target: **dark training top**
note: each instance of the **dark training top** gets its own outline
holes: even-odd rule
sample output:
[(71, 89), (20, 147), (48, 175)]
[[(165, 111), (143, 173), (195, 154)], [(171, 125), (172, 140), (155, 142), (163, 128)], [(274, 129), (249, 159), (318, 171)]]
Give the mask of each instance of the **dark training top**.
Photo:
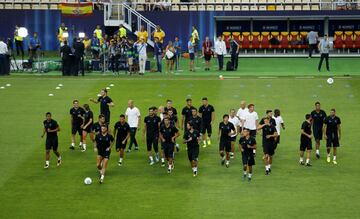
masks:
[(111, 98), (107, 96), (103, 97), (101, 97), (103, 96), (99, 97), (97, 101), (100, 103), (100, 108), (101, 114), (108, 114), (110, 112), (108, 104), (112, 102), (112, 99)]
[(58, 128), (58, 124), (55, 120), (51, 119), (50, 121), (46, 120), (43, 121), (44, 128), (46, 132), (47, 136), (47, 138), (56, 137), (57, 137), (57, 132), (48, 132), (48, 129), (53, 130), (57, 128)]
[[(269, 121), (270, 125), (277, 127), (276, 126), (276, 122), (274, 118), (269, 118)], [(259, 123), (260, 125), (264, 125), (265, 124), (264, 119), (265, 118), (262, 118)]]
[(91, 118), (92, 120), (92, 121), (89, 126), (90, 127), (92, 127), (93, 123), (93, 112), (91, 111), (86, 112), (85, 110), (84, 115), (84, 125), (86, 125), (90, 120)]
[(85, 110), (84, 109), (80, 107), (76, 109), (74, 107), (70, 109), (70, 114), (72, 117), (72, 122), (73, 124), (82, 125), (83, 121), (84, 120), (80, 117), (78, 116), (83, 116), (85, 112)]
[[(306, 134), (311, 135), (312, 133), (311, 128), (311, 124), (309, 122), (305, 121), (302, 124), (301, 128)], [(301, 134), (301, 135), (301, 141), (302, 141), (310, 140), (311, 139), (306, 136), (307, 135)]]
[[(172, 107), (170, 108), (173, 112), (173, 115), (177, 115), (177, 111), (176, 108)], [(170, 109), (166, 107), (164, 108), (164, 112), (166, 112), (166, 114), (169, 110)]]
[(146, 135), (149, 137), (158, 137), (159, 133), (159, 124), (161, 121), (160, 117), (159, 117), (155, 115), (153, 116), (147, 116), (144, 118), (144, 122), (146, 125)]
[(165, 124), (162, 128), (161, 126), (160, 132), (165, 140), (165, 143), (173, 143), (172, 140), (172, 139), (178, 131), (178, 129), (174, 126), (165, 127)]
[(125, 124), (121, 124), (121, 122), (119, 121), (115, 123), (114, 128), (114, 129), (118, 131), (117, 132), (116, 139), (119, 140), (124, 140), (127, 136), (129, 132), (130, 134), (130, 127), (128, 123), (126, 122), (123, 123)]
[(329, 116), (325, 118), (324, 123), (324, 124), (328, 125), (326, 127), (326, 135), (333, 135), (337, 136), (338, 134), (338, 125), (342, 124), (341, 123), (341, 121), (339, 117), (335, 116), (333, 117)]
[(231, 136), (229, 136), (229, 133), (231, 133), (231, 131), (235, 132), (235, 128), (233, 124), (230, 122), (229, 121), (226, 125), (224, 122), (221, 122), (219, 125), (219, 129), (221, 132), (221, 140), (230, 141), (231, 141)]
[(263, 132), (263, 143), (269, 143), (274, 142), (275, 138), (274, 137), (266, 138), (267, 135), (273, 135), (276, 131), (276, 130), (275, 126), (274, 126), (270, 124), (271, 125), (266, 125), (262, 128)]
[(193, 124), (193, 128), (196, 130), (200, 131), (202, 126), (202, 121), (201, 117), (197, 116), (195, 117), (191, 117), (189, 121)]
[(190, 132), (190, 130), (187, 130), (184, 135), (184, 140), (188, 140), (188, 139), (192, 138), (192, 140), (188, 142), (187, 143), (187, 147), (190, 148), (199, 147), (198, 139), (200, 138), (200, 133), (199, 131), (194, 129), (193, 132)]
[(314, 109), (311, 113), (311, 116), (313, 120), (313, 127), (316, 128), (322, 128), (324, 123), (324, 119), (326, 118), (326, 114), (325, 111), (321, 110), (318, 112), (315, 110)]
[(245, 154), (249, 155), (253, 155), (253, 150), (252, 148), (248, 148), (247, 145), (253, 146), (256, 145), (256, 139), (250, 136), (248, 137), (250, 138), (242, 137), (239, 139), (239, 143), (243, 149)]
[(203, 114), (202, 115), (201, 117), (202, 117), (203, 124), (207, 124), (211, 123), (211, 118), (212, 112), (214, 112), (215, 111), (213, 106), (209, 104), (206, 108), (203, 104), (199, 109), (199, 113)]
[(113, 143), (114, 139), (112, 135), (107, 133), (105, 136), (100, 133), (101, 134), (96, 135), (95, 140), (97, 144), (96, 144), (98, 149), (101, 151), (105, 151), (106, 149), (110, 147), (112, 141)]

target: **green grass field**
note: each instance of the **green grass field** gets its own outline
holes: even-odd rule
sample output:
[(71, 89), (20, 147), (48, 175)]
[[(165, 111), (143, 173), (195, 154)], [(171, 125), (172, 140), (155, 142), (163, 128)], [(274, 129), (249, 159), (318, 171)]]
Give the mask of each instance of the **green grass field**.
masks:
[[(11, 86), (0, 90), (1, 101), (0, 110), (2, 117), (0, 129), (0, 184), (1, 218), (275, 218), (358, 218), (360, 186), (360, 165), (357, 135), (359, 130), (360, 77), (336, 77), (333, 86), (326, 83), (328, 72), (316, 77), (316, 68), (308, 73), (308, 62), (315, 63), (315, 59), (302, 61), (286, 59), (287, 66), (280, 69), (285, 74), (275, 74), (279, 61), (269, 62), (260, 60), (256, 68), (233, 72), (229, 75), (251, 75), (255, 76), (220, 80), (216, 71), (206, 74), (200, 70), (192, 77), (187, 73), (183, 76), (107, 77), (96, 75), (83, 78), (64, 78), (57, 76), (38, 76), (18, 75), (0, 78), (0, 87), (10, 82)], [(127, 154), (122, 168), (117, 165), (118, 156), (113, 149), (104, 184), (98, 185), (95, 158), (91, 143), (85, 153), (69, 150), (70, 138), (70, 110), (73, 99), (79, 99), (81, 104), (88, 103), (88, 99), (96, 96), (100, 89), (112, 83), (116, 85), (108, 92), (116, 105), (112, 110), (112, 126), (120, 114), (124, 113), (128, 99), (133, 99), (144, 117), (149, 106), (164, 105), (166, 99), (171, 98), (179, 111), (185, 104), (185, 99), (191, 96), (195, 106), (200, 106), (202, 96), (207, 96), (216, 111), (216, 128), (221, 117), (232, 108), (238, 108), (241, 100), (255, 103), (258, 114), (263, 117), (266, 109), (280, 108), (286, 125), (286, 130), (281, 133), (281, 141), (274, 159), (271, 176), (265, 176), (261, 156), (257, 156), (252, 182), (242, 181), (241, 154), (237, 152), (228, 169), (220, 165), (216, 131), (213, 137), (213, 146), (200, 150), (199, 163), (199, 175), (194, 179), (183, 144), (176, 158), (175, 170), (169, 176), (160, 165), (149, 166), (144, 144), (139, 135), (140, 151)], [(298, 165), (299, 132), (304, 115), (312, 110), (315, 101), (320, 101), (324, 110), (335, 107), (342, 122), (342, 137), (337, 166), (326, 163), (324, 141), (321, 146), (321, 160), (312, 159), (313, 167), (308, 168)], [(47, 111), (51, 111), (61, 127), (59, 138), (63, 162), (62, 167), (56, 167), (56, 159), (52, 153), (50, 168), (44, 171), (44, 139), (40, 138), (44, 118)], [(339, 59), (344, 65), (332, 67), (331, 75), (359, 74), (358, 59)], [(256, 78), (262, 75), (261, 70), (269, 69), (272, 76), (285, 76), (286, 69), (295, 75), (314, 75), (314, 78), (296, 78), (292, 76), (275, 78)], [(95, 183), (89, 186), (83, 184), (84, 177), (91, 177)], [(99, 112), (99, 105), (90, 104), (95, 115)], [(261, 153), (261, 136), (257, 136), (259, 151)], [(60, 82), (65, 86), (60, 90), (54, 90)], [(293, 67), (292, 62), (304, 64)]]

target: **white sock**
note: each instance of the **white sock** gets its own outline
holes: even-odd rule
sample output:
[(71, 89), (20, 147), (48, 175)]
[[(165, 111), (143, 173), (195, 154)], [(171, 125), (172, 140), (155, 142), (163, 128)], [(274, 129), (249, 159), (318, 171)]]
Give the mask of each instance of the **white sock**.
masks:
[(84, 144), (82, 145), (85, 150), (86, 148), (86, 144)]
[(75, 144), (74, 141), (73, 143), (72, 141), (71, 146), (73, 146), (74, 148)]
[(229, 165), (230, 161), (228, 160), (226, 160), (226, 165)]
[(306, 160), (306, 163), (309, 163), (310, 161), (310, 159), (308, 157)]
[(225, 160), (225, 155), (220, 158), (223, 160)]
[(122, 162), (123, 160), (124, 159), (120, 157), (119, 162)]
[(101, 179), (104, 179), (104, 175), (101, 175)]
[(60, 155), (58, 158), (58, 160), (61, 160), (62, 159)]
[(230, 155), (233, 156), (235, 154), (232, 152), (230, 152)]
[(80, 142), (79, 145), (82, 146), (82, 142)]
[(206, 145), (206, 140), (203, 140), (203, 144)]
[(319, 154), (319, 149), (316, 149), (316, 154)]
[(267, 172), (268, 170), (268, 165), (265, 165), (265, 168)]
[(195, 172), (196, 170), (196, 168), (194, 167), (192, 167), (192, 171)]
[(244, 171), (244, 175), (247, 175), (247, 171)]
[(172, 169), (172, 165), (169, 164), (168, 169)]
[(333, 156), (333, 160), (336, 161), (336, 156)]
[(46, 165), (49, 165), (49, 160), (46, 160), (45, 164), (46, 162)]
[(165, 159), (163, 158), (161, 158), (161, 162), (165, 162)]
[(249, 173), (248, 176), (250, 179), (252, 177), (252, 173)]
[(151, 156), (149, 156), (150, 161), (153, 162), (153, 157)]
[(300, 157), (300, 158), (299, 162), (303, 162), (303, 157)]
[(195, 171), (198, 171), (198, 167), (195, 167)]
[(256, 153), (256, 149), (253, 149), (253, 153), (255, 154)]

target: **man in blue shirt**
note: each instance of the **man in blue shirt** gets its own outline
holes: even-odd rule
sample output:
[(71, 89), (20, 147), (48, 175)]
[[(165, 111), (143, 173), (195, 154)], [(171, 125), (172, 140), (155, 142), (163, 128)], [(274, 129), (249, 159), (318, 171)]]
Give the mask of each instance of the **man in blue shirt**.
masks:
[(91, 41), (91, 48), (93, 56), (93, 59), (99, 59), (100, 49), (100, 41), (97, 37), (96, 32), (95, 34), (94, 32), (93, 37)]
[(34, 58), (38, 57), (37, 56), (37, 50), (41, 48), (41, 43), (38, 37), (38, 36), (37, 32), (34, 32), (33, 37), (30, 38), (29, 43), (29, 60), (32, 64)]
[(195, 71), (194, 67), (194, 63), (195, 55), (194, 46), (192, 41), (192, 37), (190, 37), (188, 43), (188, 49), (190, 61), (189, 65), (190, 71)]
[(154, 49), (154, 55), (156, 60), (157, 66), (157, 72), (162, 72), (162, 58), (163, 52), (162, 45), (159, 40), (159, 38), (155, 37), (154, 40), (155, 40)]
[(175, 69), (177, 70), (181, 69), (178, 67), (180, 67), (180, 63), (181, 51), (181, 46), (182, 46), (180, 41), (178, 37), (175, 37), (175, 40), (173, 44), (175, 49)]

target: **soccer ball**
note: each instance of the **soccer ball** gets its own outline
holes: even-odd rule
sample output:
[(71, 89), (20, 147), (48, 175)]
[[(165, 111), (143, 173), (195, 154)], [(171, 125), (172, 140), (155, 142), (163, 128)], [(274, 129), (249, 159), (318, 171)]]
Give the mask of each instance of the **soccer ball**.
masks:
[(86, 177), (84, 180), (84, 182), (86, 185), (90, 185), (92, 183), (92, 179), (90, 177)]
[(327, 83), (331, 85), (332, 84), (334, 83), (334, 79), (332, 78), (328, 78), (327, 81)]
[(219, 79), (222, 80), (224, 79), (223, 75), (219, 75)]

